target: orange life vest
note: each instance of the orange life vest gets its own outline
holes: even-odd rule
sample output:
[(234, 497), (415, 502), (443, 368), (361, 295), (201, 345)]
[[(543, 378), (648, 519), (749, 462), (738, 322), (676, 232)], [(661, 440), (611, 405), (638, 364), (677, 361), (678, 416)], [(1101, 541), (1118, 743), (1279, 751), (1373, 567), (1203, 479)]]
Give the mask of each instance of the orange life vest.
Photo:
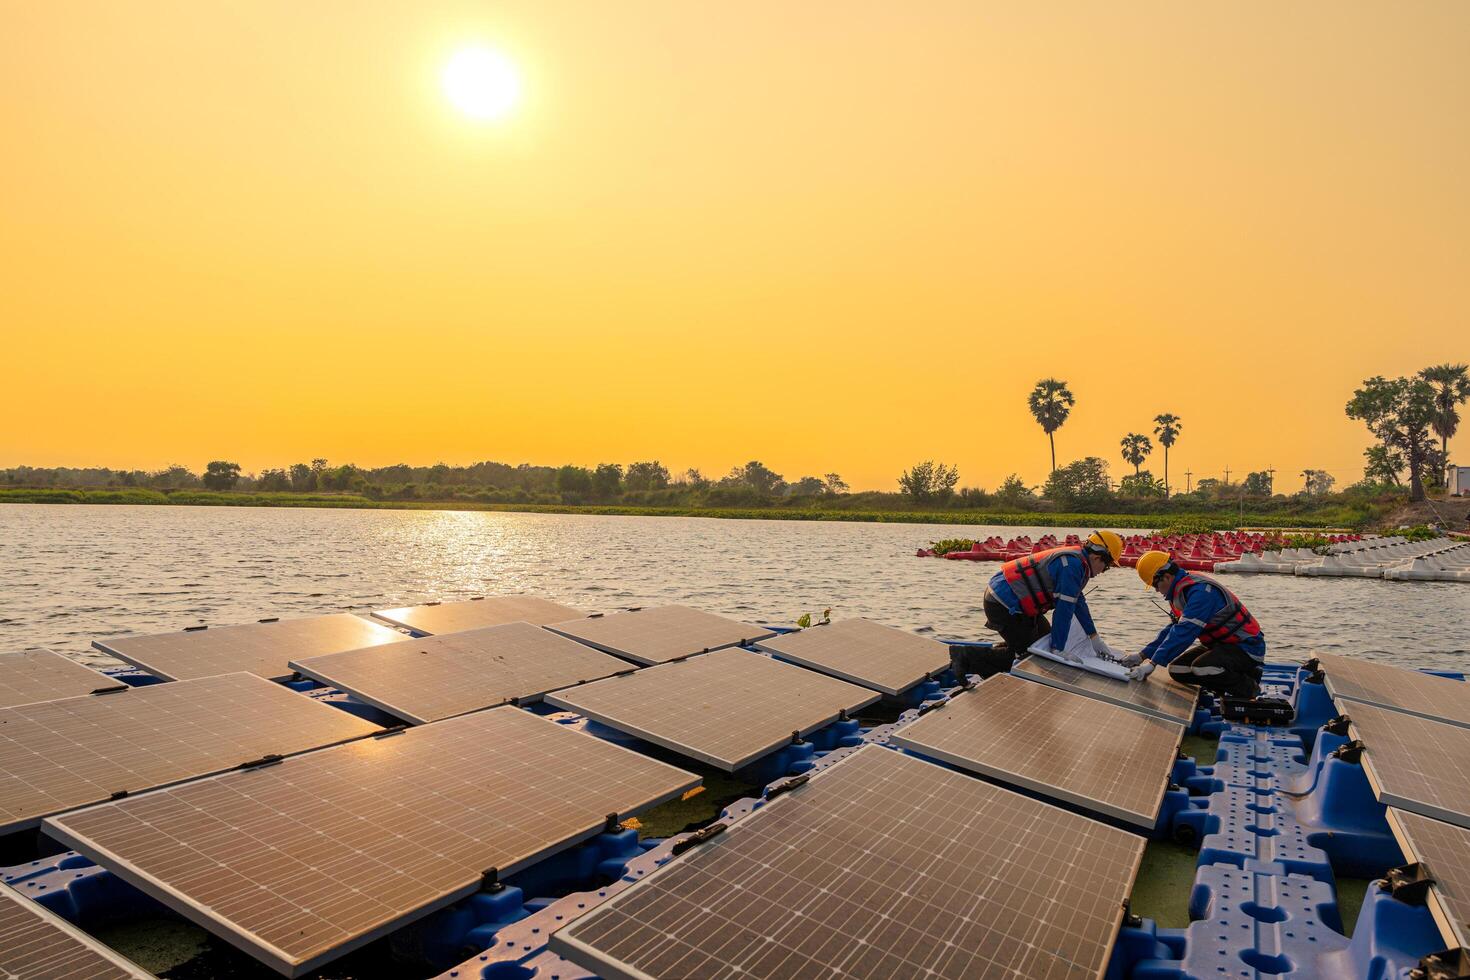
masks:
[(1224, 600), (1224, 606), (1202, 625), (1199, 636), (1200, 642), (1207, 648), (1222, 644), (1238, 644), (1261, 633), (1259, 623), (1232, 592), (1213, 579), (1206, 576), (1180, 570), (1171, 588), (1170, 597), (1171, 614), (1176, 622), (1182, 618), (1186, 599), (1186, 591), (1192, 586), (1206, 584), (1218, 590)]
[(1056, 601), (1053, 581), (1046, 566), (1051, 559), (1064, 552), (1075, 554), (1082, 562), (1083, 582), (1090, 578), (1091, 569), (1079, 546), (1054, 548), (1016, 559), (1005, 564), (1002, 569), (1002, 574), (1016, 596), (1023, 614), (1030, 616), (1042, 615), (1053, 607)]

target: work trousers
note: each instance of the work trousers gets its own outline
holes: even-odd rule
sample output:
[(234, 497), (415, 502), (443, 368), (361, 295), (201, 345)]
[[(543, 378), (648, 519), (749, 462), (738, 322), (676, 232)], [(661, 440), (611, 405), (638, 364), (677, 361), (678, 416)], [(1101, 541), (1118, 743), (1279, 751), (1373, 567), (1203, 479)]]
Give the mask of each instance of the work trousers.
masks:
[(1262, 669), (1259, 662), (1235, 645), (1222, 644), (1209, 648), (1199, 644), (1191, 647), (1170, 662), (1167, 669), (1171, 678), (1180, 683), (1198, 686), (1210, 692), (1236, 698), (1254, 698), (1258, 696)]

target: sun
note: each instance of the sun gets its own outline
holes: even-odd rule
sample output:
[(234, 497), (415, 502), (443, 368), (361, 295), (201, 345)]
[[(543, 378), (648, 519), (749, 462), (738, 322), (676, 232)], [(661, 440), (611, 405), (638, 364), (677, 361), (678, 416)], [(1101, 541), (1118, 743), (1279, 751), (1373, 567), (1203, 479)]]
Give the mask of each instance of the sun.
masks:
[(468, 47), (455, 52), (443, 70), (441, 78), (444, 93), (452, 104), (466, 115), (476, 119), (491, 120), (501, 118), (514, 108), (520, 97), (520, 80), (513, 64), (499, 52), (481, 47)]

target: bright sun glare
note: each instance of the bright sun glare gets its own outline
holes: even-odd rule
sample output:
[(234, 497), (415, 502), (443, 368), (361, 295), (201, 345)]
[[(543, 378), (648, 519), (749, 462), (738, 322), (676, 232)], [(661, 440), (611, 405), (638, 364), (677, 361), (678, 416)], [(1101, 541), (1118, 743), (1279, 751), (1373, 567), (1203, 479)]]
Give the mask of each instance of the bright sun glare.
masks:
[(450, 102), (462, 112), (473, 118), (490, 120), (502, 117), (514, 107), (520, 96), (520, 81), (513, 64), (498, 52), (480, 47), (470, 47), (456, 52), (444, 68), (442, 75), (443, 89)]

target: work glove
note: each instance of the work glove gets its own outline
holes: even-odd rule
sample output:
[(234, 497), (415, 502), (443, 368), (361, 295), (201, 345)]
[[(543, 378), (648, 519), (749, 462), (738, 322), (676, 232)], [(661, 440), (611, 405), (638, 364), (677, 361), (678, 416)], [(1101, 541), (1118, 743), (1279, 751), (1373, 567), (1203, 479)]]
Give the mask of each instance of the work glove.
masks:
[(1058, 648), (1053, 643), (1052, 648), (1053, 652), (1058, 655), (1066, 662), (1080, 666), (1083, 662), (1080, 656), (1063, 648)]
[(1154, 661), (1149, 660), (1144, 662), (1137, 666), (1130, 669), (1129, 674), (1130, 680), (1139, 681), (1145, 680), (1153, 671), (1155, 667)]
[(1120, 658), (1119, 663), (1123, 666), (1129, 668), (1134, 668), (1139, 666), (1143, 661), (1142, 655), (1136, 653), (1132, 653)]
[(1103, 656), (1111, 656), (1111, 652), (1107, 644), (1103, 641), (1099, 635), (1094, 633), (1090, 637), (1092, 649), (1096, 653)]

